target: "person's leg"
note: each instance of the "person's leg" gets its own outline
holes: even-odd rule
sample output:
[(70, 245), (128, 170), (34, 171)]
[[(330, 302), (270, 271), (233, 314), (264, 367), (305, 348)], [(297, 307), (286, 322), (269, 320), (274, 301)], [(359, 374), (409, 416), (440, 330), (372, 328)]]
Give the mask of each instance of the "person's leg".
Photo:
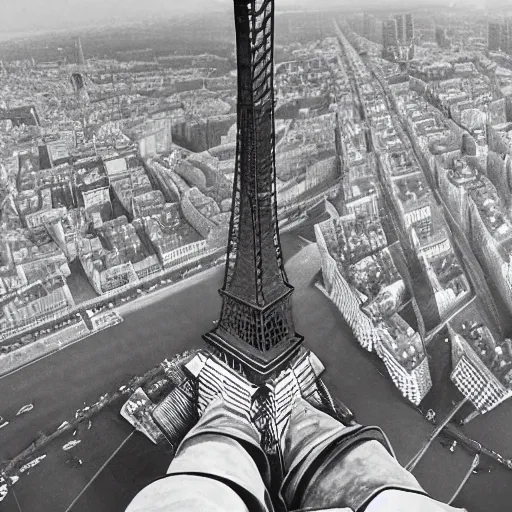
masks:
[(127, 508), (126, 512), (224, 512), (228, 510), (234, 512), (250, 512), (244, 500), (231, 488), (222, 482), (207, 477), (191, 475), (174, 475), (170, 477), (163, 478), (152, 483), (139, 492)]
[[(416, 479), (397, 462), (386, 438), (380, 429), (373, 427), (352, 426), (347, 427), (328, 415), (318, 410), (301, 398), (295, 400), (288, 428), (283, 439), (285, 465), (288, 473), (283, 483), (281, 493), (290, 510), (309, 509), (349, 508), (355, 511), (377, 512), (408, 510), (429, 511), (456, 510), (429, 498)], [(400, 508), (396, 508), (398, 502), (402, 504)]]
[(148, 512), (166, 511), (164, 512), (216, 510), (232, 510), (236, 512), (272, 512), (273, 508), (266, 487), (269, 472), (267, 459), (259, 446), (259, 434), (251, 424), (230, 411), (220, 398), (211, 402), (196, 425), (190, 430), (179, 446), (165, 476), (149, 485), (138, 494), (128, 508), (126, 512), (136, 512), (144, 510)]

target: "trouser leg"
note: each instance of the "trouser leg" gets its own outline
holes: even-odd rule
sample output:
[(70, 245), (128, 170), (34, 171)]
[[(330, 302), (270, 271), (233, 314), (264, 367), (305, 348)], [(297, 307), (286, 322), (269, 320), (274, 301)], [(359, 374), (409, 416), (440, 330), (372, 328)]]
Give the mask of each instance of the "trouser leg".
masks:
[[(289, 510), (350, 509), (354, 511), (379, 512), (438, 512), (456, 510), (430, 499), (413, 476), (398, 464), (383, 433), (376, 427), (346, 426), (317, 409), (298, 396), (291, 410), (290, 421), (281, 438), (285, 476), (280, 493)], [(138, 494), (126, 512), (176, 512), (186, 510), (190, 512), (229, 510), (235, 512), (274, 512), (268, 490), (271, 483), (267, 457), (260, 447), (260, 434), (251, 423), (230, 411), (220, 398), (209, 405), (198, 423), (190, 431), (180, 445), (165, 477), (151, 484)]]
[[(366, 510), (370, 512), (394, 510), (397, 489), (405, 502), (418, 507), (409, 510), (456, 510), (430, 499), (415, 478), (396, 461), (388, 441), (380, 429), (373, 427), (352, 426), (346, 427), (330, 416), (314, 408), (302, 398), (297, 398), (293, 407), (289, 425), (285, 433), (283, 442), (285, 467), (287, 474), (282, 486), (281, 493), (290, 510), (311, 509), (349, 508), (355, 511)], [(380, 494), (379, 509), (368, 507)]]
[(237, 492), (223, 482), (202, 476), (184, 474), (168, 476), (152, 483), (139, 492), (127, 508), (126, 512), (223, 512), (227, 511), (234, 512), (251, 512), (244, 501)]
[[(259, 433), (251, 424), (232, 413), (226, 408), (222, 399), (218, 399), (210, 404), (199, 421), (189, 432), (180, 444), (164, 478), (152, 483), (138, 494), (126, 512), (166, 510), (166, 512), (210, 510), (210, 505), (206, 506), (210, 501), (212, 510), (229, 510), (235, 512), (274, 512), (267, 490), (269, 474), (268, 462), (259, 445)], [(150, 508), (156, 495), (165, 500), (166, 508)]]

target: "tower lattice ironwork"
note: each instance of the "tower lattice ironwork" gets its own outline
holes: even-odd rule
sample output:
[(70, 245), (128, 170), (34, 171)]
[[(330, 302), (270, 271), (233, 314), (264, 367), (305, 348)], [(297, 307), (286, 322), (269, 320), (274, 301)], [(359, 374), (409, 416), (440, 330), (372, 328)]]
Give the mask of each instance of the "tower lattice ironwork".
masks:
[(295, 332), (291, 308), (291, 296), (293, 288), (289, 283), (285, 272), (279, 236), (276, 185), (273, 72), (274, 0), (234, 0), (236, 36), (238, 84), (237, 117), (237, 146), (232, 208), (224, 283), (220, 293), (223, 301), (220, 318), (216, 327), (204, 336), (206, 342), (228, 355), (235, 362), (240, 363), (255, 380), (265, 380), (290, 360), (300, 348), (303, 338)]

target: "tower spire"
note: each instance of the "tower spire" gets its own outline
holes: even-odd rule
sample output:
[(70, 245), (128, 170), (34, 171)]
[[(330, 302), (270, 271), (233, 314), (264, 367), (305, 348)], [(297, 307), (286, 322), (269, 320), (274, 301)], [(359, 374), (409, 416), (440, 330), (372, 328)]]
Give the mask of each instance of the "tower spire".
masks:
[(204, 336), (206, 342), (218, 349), (235, 361), (242, 364), (255, 381), (265, 380), (290, 360), (300, 348), (303, 338), (295, 333), (291, 308), (291, 296), (293, 288), (288, 282), (284, 266), (279, 236), (276, 194), (273, 70), (274, 0), (234, 0), (234, 5), (237, 51), (238, 90), (237, 107), (237, 144), (232, 209), (224, 283), (220, 293), (222, 297), (222, 308), (218, 326)]
[(84, 132), (84, 136), (87, 137), (87, 116), (85, 110), (85, 106), (89, 101), (89, 97), (86, 86), (85, 73), (86, 62), (84, 58), (80, 37), (75, 38), (75, 68), (70, 77), (72, 86), (74, 90), (81, 112), (82, 127)]
[(75, 41), (75, 61), (76, 65), (80, 68), (85, 67), (86, 63), (84, 56), (81, 42), (80, 37), (77, 37)]

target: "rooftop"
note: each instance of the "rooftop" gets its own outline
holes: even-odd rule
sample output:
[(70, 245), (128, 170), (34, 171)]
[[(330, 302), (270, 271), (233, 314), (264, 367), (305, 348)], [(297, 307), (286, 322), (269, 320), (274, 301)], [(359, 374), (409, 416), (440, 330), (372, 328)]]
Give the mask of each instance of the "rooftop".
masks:
[(424, 198), (429, 194), (430, 190), (425, 181), (420, 171), (416, 174), (402, 177), (393, 181), (395, 189), (397, 190), (397, 196), (404, 208), (416, 207), (420, 205), (420, 200)]
[(380, 323), (381, 327), (386, 330), (390, 337), (381, 337), (382, 341), (388, 349), (394, 356), (397, 362), (407, 370), (411, 371), (423, 361), (425, 354), (421, 338), (399, 314), (396, 314), (391, 317), (384, 320)]
[(339, 263), (348, 265), (358, 261), (370, 254), (381, 249), (387, 245), (385, 234), (379, 219), (375, 217), (362, 214), (357, 216), (352, 214), (327, 221), (322, 230), (326, 238), (326, 242), (330, 253)]
[(481, 182), (481, 177), (478, 172), (467, 164), (467, 162), (461, 159), (455, 159), (451, 168), (448, 174), (448, 178), (455, 184), (459, 186), (463, 186), (467, 188), (479, 188), (485, 185)]
[(452, 289), (456, 297), (469, 291), (469, 285), (462, 269), (454, 253), (451, 252), (432, 259), (429, 262), (441, 286), (445, 289)]
[(393, 262), (391, 255), (388, 250), (384, 248), (373, 254), (365, 257), (356, 263), (350, 265), (347, 270), (347, 276), (349, 281), (363, 294), (370, 300), (376, 297), (384, 288), (397, 282), (401, 281), (401, 277)]
[(150, 240), (161, 254), (164, 254), (182, 246), (201, 240), (200, 236), (186, 221), (182, 216), (180, 210), (178, 203), (167, 203), (159, 214), (154, 214), (141, 220), (142, 225)]
[(378, 189), (378, 180), (370, 178), (362, 178), (360, 179), (354, 179), (350, 180), (345, 188), (346, 199), (349, 200), (355, 199), (377, 193)]
[(411, 157), (405, 150), (400, 150), (389, 153), (388, 160), (391, 168), (390, 169), (393, 176), (398, 176), (413, 173), (419, 171)]
[(110, 252), (106, 261), (108, 260), (107, 266), (113, 266), (129, 262), (134, 263), (140, 261), (149, 255), (148, 251), (142, 243), (133, 225), (129, 223), (126, 217), (122, 216), (110, 221), (105, 222), (98, 231), (102, 239), (103, 243)]
[(512, 341), (507, 338), (501, 341), (497, 340), (479, 318), (472, 317), (455, 323), (455, 331), (465, 339), (480, 359), (485, 365), (498, 379), (504, 385), (512, 389)]
[(481, 217), (490, 233), (498, 240), (503, 241), (512, 236), (512, 225), (500, 203), (498, 195), (494, 186), (484, 177), (482, 177), (483, 186), (470, 191), (471, 196), (477, 207)]

